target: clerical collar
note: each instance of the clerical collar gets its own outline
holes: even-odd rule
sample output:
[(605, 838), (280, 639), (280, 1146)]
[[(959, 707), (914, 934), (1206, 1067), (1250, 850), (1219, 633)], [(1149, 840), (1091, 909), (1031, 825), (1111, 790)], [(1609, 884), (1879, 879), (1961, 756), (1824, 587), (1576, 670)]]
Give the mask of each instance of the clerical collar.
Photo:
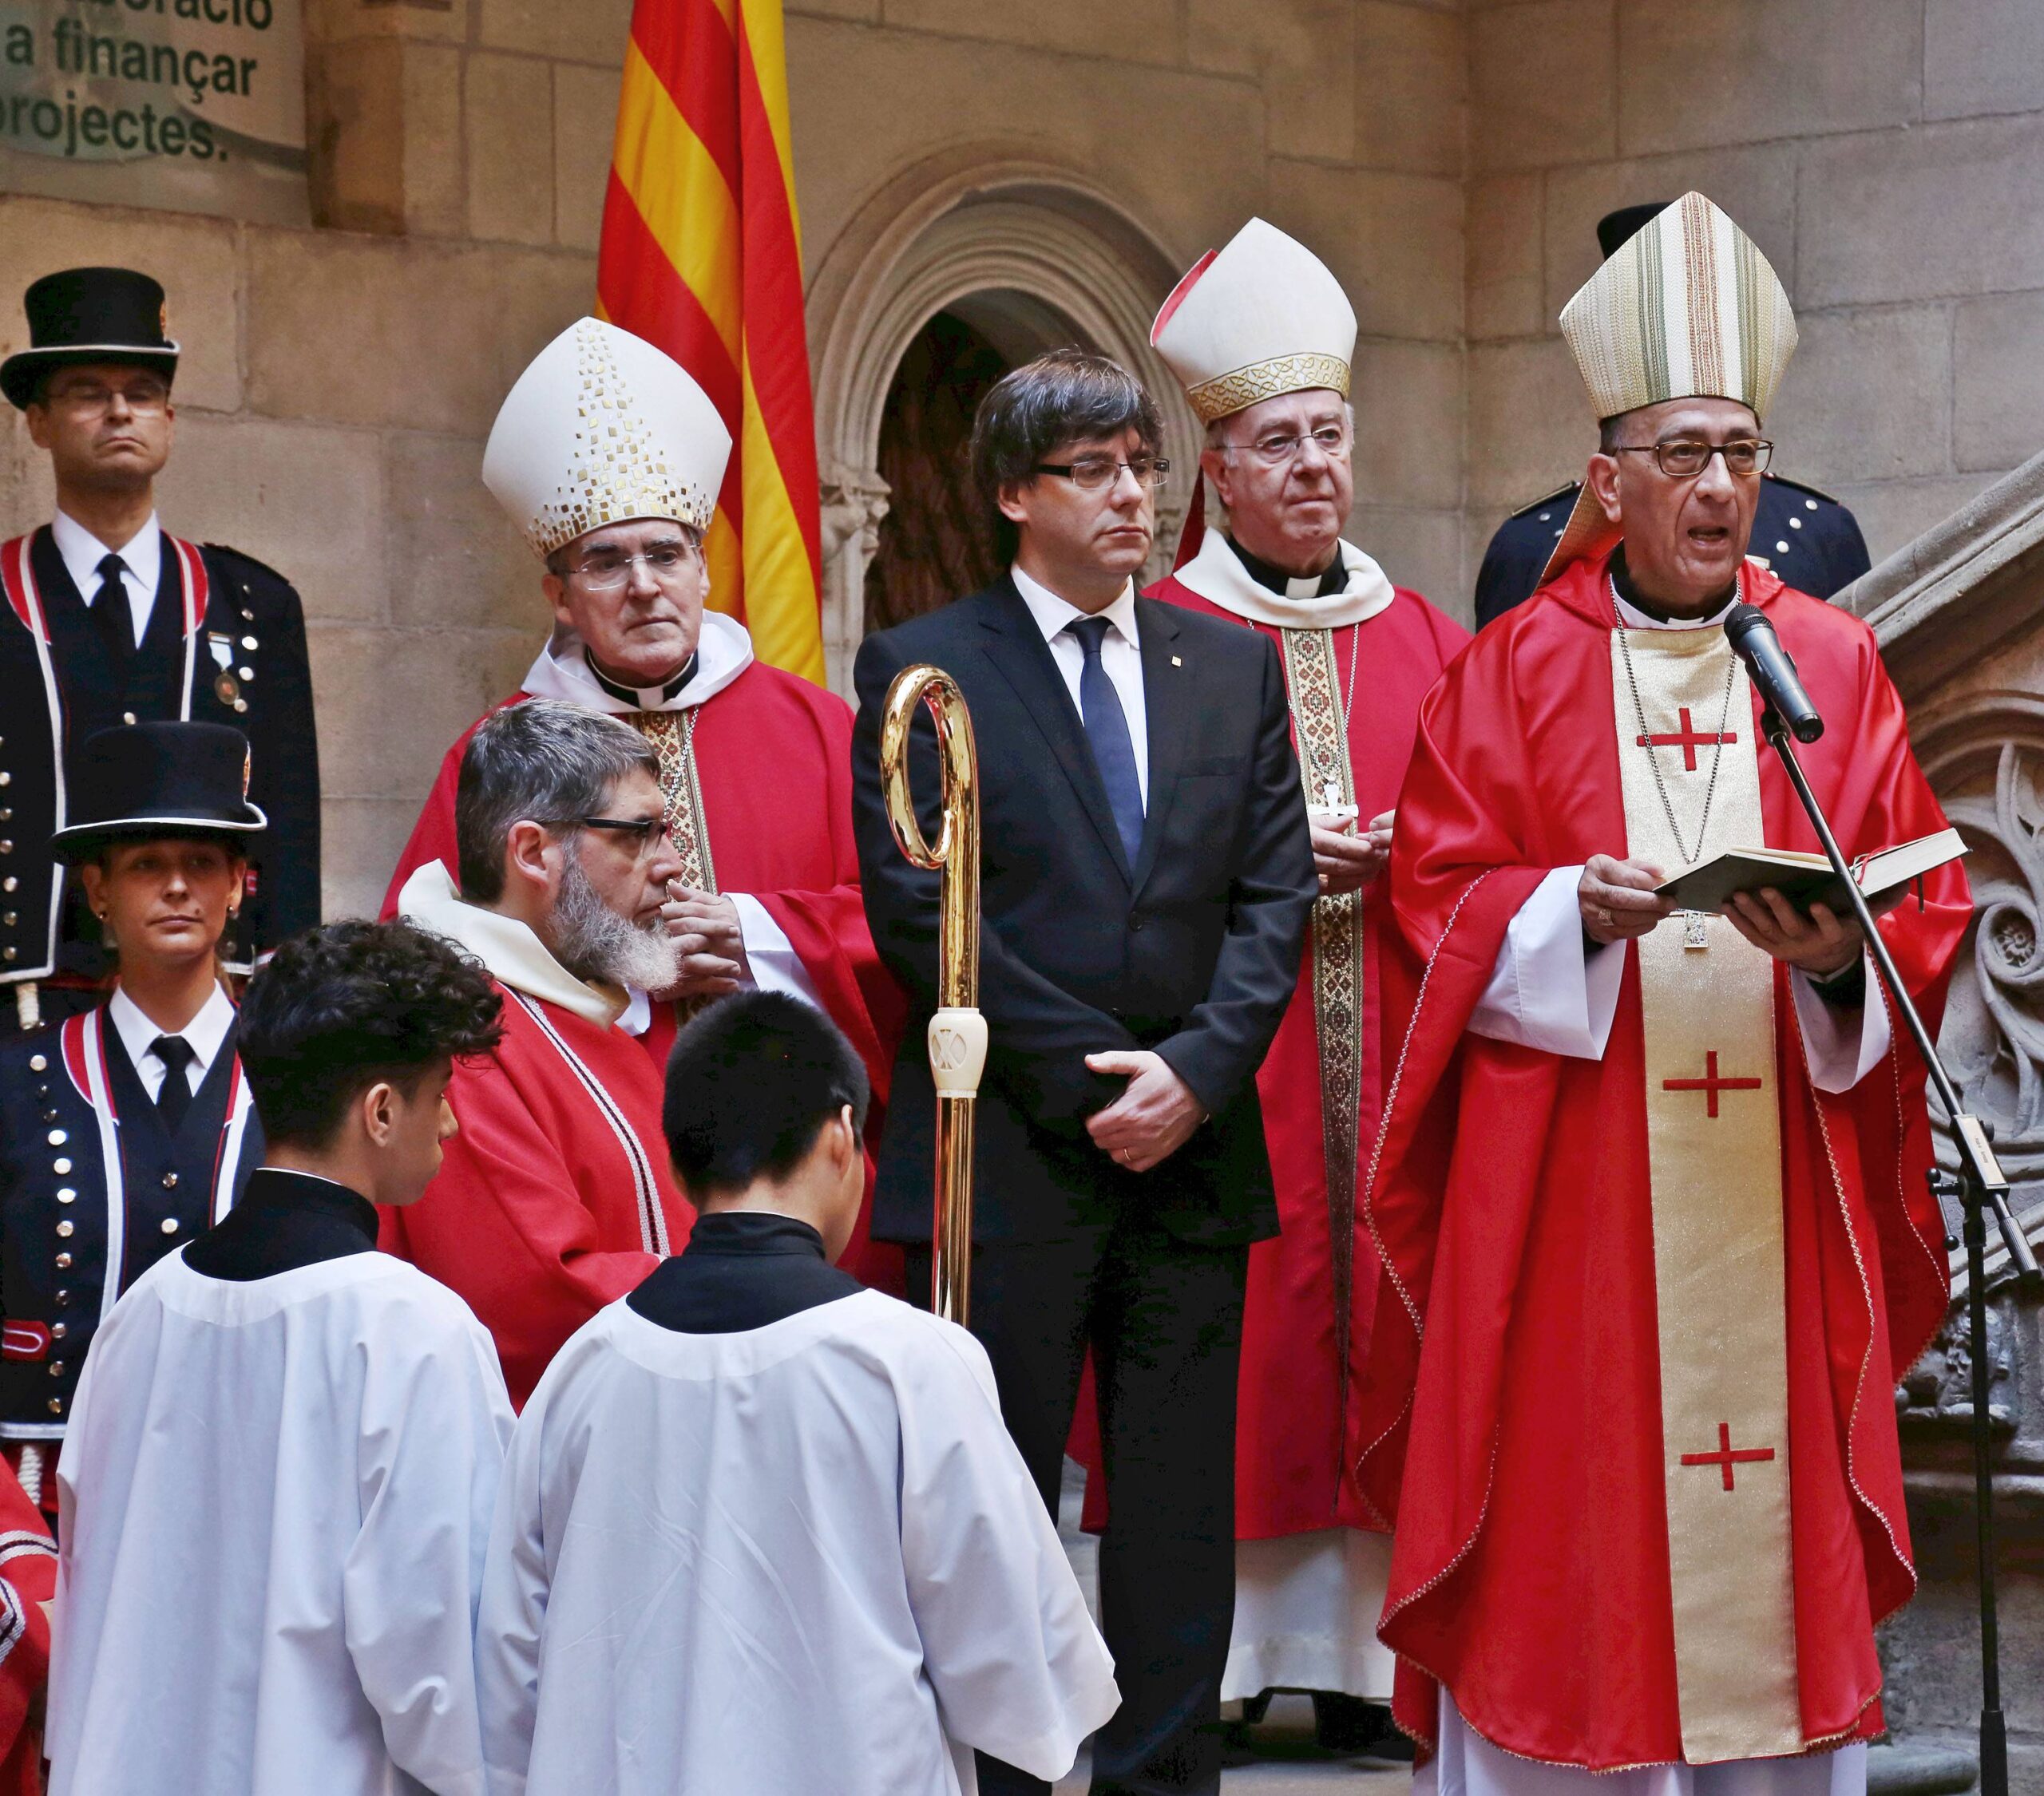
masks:
[(792, 1217), (762, 1211), (734, 1210), (698, 1216), (683, 1251), (661, 1262), (625, 1300), (628, 1308), (644, 1320), (673, 1332), (703, 1335), (737, 1333), (766, 1327), (810, 1308), (860, 1295), (864, 1288), (849, 1274), (826, 1263), (822, 1237), (814, 1228)]
[(1740, 596), (1737, 577), (1719, 606), (1711, 613), (1701, 618), (1679, 617), (1640, 594), (1626, 565), (1622, 544), (1612, 552), (1608, 569), (1612, 587), (1620, 601), (1656, 627), (1678, 629), (1699, 628), (1717, 623)]
[(659, 710), (670, 704), (692, 677), (696, 669), (697, 656), (692, 653), (677, 674), (660, 687), (636, 688), (618, 681), (604, 672), (585, 646), (584, 660), (590, 675), (604, 692), (620, 702), (641, 710)]
[(1294, 576), (1248, 551), (1230, 534), (1224, 539), (1256, 584), (1279, 596), (1296, 600), (1329, 596), (1345, 591), (1349, 576), (1338, 546), (1330, 565), (1317, 576)]

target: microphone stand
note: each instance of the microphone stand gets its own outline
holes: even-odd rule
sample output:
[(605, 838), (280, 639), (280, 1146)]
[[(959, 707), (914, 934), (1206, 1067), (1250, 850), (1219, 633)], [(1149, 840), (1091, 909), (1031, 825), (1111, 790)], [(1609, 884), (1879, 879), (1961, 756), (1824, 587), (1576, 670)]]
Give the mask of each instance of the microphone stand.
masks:
[(1894, 1010), (1903, 1018), (1952, 1128), (1961, 1162), (1955, 1172), (1933, 1166), (1927, 1177), (1943, 1216), (1946, 1197), (1961, 1197), (1968, 1269), (1968, 1332), (1972, 1390), (1971, 1434), (1975, 1462), (1983, 1687), (1979, 1788), (1982, 1796), (2008, 1796), (2006, 1730), (2001, 1704), (1995, 1575), (1985, 1268), (1987, 1217), (1991, 1210), (2020, 1284), (2029, 1288), (2044, 1284), (2044, 1276), (2007, 1205), (2008, 1183), (1993, 1153), (1986, 1125), (1966, 1112), (1919, 1014), (1903, 985), (1871, 912), (1796, 757), (1787, 726), (1771, 704), (1763, 711), (1761, 728), (1779, 756), (1831, 864), (1840, 880)]

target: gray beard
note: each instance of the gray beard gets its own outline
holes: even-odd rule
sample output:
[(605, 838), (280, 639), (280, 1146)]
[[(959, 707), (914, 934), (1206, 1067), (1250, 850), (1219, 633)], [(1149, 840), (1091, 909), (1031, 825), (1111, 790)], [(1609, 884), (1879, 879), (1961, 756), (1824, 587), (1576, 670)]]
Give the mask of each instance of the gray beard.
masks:
[(679, 980), (680, 951), (659, 919), (644, 926), (616, 913), (604, 904), (572, 852), (566, 858), (561, 885), (551, 915), (554, 957), (572, 975), (586, 982), (603, 982), (659, 992), (673, 987)]

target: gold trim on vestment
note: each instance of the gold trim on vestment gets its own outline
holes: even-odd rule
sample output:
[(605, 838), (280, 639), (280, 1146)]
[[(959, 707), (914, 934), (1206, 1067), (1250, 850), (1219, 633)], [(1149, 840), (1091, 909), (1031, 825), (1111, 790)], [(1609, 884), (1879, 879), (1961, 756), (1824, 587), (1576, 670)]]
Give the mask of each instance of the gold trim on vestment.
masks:
[(1210, 423), (1266, 399), (1295, 391), (1331, 389), (1347, 398), (1350, 384), (1349, 365), (1340, 358), (1321, 353), (1296, 353), (1258, 362), (1188, 388), (1188, 400), (1202, 423)]
[[(1333, 1281), (1333, 1319), (1339, 1392), (1345, 1412), (1348, 1387), (1362, 1064), (1364, 991), (1363, 896), (1360, 892), (1320, 896), (1313, 908), (1311, 937), (1315, 1024), (1321, 1076), (1321, 1109)], [(1301, 629), (1281, 632), (1302, 782), (1309, 805), (1321, 805), (1331, 783), (1344, 805), (1355, 802), (1345, 707), (1338, 682), (1333, 631)]]
[[(1674, 1646), (1683, 1756), (1693, 1765), (1804, 1751), (1796, 1658), (1790, 1511), (1782, 1169), (1772, 959), (1712, 916), (1705, 948), (1686, 947), (1682, 922), (1667, 920), (1638, 942)], [(1614, 696), (1630, 858), (1682, 871), (1662, 801), (1662, 785), (1685, 841), (1696, 843), (1698, 860), (1765, 839), (1749, 680), (1715, 630), (1630, 631), (1628, 644), (1638, 708), (1616, 631), (1612, 639)], [(1728, 738), (1688, 754), (1682, 746), (1641, 746), (1639, 736), (1685, 734), (1684, 708), (1697, 729)], [(1713, 755), (1721, 755), (1705, 819)]]
[[(666, 815), (674, 852), (682, 868), (679, 882), (691, 889), (715, 893), (718, 889), (692, 740), (700, 707), (693, 706), (680, 712), (648, 710), (629, 714), (626, 719), (650, 742), (660, 765), (659, 781), (666, 803)], [(684, 1023), (707, 1002), (701, 999), (676, 999), (677, 1019)]]

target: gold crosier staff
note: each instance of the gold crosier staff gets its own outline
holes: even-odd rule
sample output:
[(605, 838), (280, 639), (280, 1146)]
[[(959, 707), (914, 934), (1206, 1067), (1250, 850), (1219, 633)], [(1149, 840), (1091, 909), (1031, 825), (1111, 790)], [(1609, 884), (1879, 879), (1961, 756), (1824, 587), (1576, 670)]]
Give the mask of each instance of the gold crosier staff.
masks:
[[(979, 965), (979, 828), (976, 750), (969, 713), (958, 686), (947, 673), (927, 663), (903, 668), (890, 684), (884, 706), (879, 750), (885, 805), (894, 839), (904, 856), (917, 868), (941, 871), (938, 1007), (928, 1024), (928, 1048), (937, 1100), (932, 1296), (936, 1315), (965, 1326), (969, 1317), (972, 1213), (975, 1099), (987, 1052), (988, 1026), (976, 1007)], [(934, 848), (924, 837), (909, 786), (909, 747), (911, 726), (918, 703), (927, 705), (936, 726), (940, 762), (941, 826)]]

